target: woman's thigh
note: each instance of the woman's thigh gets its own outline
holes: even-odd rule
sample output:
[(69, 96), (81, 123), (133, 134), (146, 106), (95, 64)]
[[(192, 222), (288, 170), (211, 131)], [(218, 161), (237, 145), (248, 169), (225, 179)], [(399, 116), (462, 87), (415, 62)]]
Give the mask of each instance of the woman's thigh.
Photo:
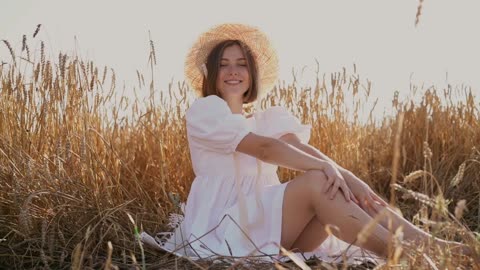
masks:
[(285, 248), (290, 249), (315, 216), (315, 212), (313, 204), (312, 195), (319, 191), (315, 189), (321, 190), (325, 182), (325, 176), (323, 172), (319, 171), (309, 171), (289, 181), (285, 190), (283, 201), (282, 214), (282, 222), (281, 245)]
[(313, 251), (317, 248), (327, 239), (328, 235), (324, 224), (319, 221), (316, 217), (313, 217), (300, 234), (293, 244), (291, 248), (293, 250), (303, 252), (308, 252)]

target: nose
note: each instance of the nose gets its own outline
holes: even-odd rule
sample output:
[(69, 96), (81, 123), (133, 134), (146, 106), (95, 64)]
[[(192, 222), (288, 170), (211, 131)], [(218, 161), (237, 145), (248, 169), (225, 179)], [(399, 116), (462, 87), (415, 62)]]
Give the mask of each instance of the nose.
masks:
[(230, 67), (229, 72), (230, 75), (238, 75), (238, 70), (234, 67)]

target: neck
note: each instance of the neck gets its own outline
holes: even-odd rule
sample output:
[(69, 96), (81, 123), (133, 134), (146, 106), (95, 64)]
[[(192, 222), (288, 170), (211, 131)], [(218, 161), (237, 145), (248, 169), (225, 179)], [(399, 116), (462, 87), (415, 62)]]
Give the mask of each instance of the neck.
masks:
[(233, 114), (243, 114), (243, 103), (240, 99), (240, 101), (234, 100), (226, 100), (227, 103), (231, 110)]

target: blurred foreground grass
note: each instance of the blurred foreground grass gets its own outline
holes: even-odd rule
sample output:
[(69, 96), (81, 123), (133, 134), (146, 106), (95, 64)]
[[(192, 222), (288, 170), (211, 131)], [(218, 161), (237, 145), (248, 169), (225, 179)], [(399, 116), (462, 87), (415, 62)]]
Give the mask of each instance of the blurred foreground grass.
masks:
[[(11, 268), (47, 268), (62, 269), (103, 268), (106, 264), (124, 267), (141, 266), (142, 262), (151, 267), (176, 267), (174, 258), (160, 254), (145, 247), (145, 260), (134, 234), (134, 226), (128, 216), (141, 228), (152, 233), (167, 229), (168, 213), (179, 211), (176, 204), (186, 199), (193, 177), (185, 131), (184, 111), (194, 99), (184, 82), (173, 85), (166, 91), (160, 91), (139, 72), (135, 94), (142, 90), (151, 94), (142, 100), (118, 94), (117, 79), (112, 69), (97, 67), (93, 62), (81, 59), (77, 56), (60, 53), (57, 60), (46, 57), (43, 41), (37, 54), (31, 56), (24, 40), (21, 52), (17, 53), (9, 46), (14, 60), (0, 66), (0, 231), (0, 266)], [(425, 89), (421, 102), (404, 101), (397, 95), (392, 96), (393, 116), (378, 117), (372, 114), (375, 101), (370, 100), (370, 83), (361, 79), (354, 68), (353, 72), (341, 71), (321, 76), (309, 87), (299, 88), (295, 82), (280, 84), (261, 102), (262, 109), (276, 104), (286, 106), (304, 122), (312, 125), (311, 144), (363, 179), (383, 196), (390, 199), (395, 192), (394, 203), (405, 216), (419, 226), (443, 238), (459, 240), (479, 249), (478, 238), (480, 227), (480, 107), (470, 90), (463, 88)], [(407, 266), (414, 269), (428, 268), (430, 263), (421, 256), (426, 253), (441, 270), (468, 266), (468, 259), (437, 250), (419, 250), (405, 250), (412, 254)], [(284, 182), (292, 178), (296, 172), (280, 168), (279, 175)], [(366, 104), (373, 104), (367, 121), (359, 121), (361, 111), (369, 110)], [(183, 265), (196, 268), (186, 260)]]

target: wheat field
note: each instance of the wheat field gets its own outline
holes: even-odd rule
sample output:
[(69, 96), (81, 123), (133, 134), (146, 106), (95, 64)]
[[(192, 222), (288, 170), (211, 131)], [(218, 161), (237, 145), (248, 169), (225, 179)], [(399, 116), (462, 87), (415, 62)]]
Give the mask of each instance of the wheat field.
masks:
[[(150, 54), (151, 71), (137, 72), (138, 82), (128, 91), (135, 94), (135, 98), (124, 95), (112, 68), (102, 67), (73, 53), (48, 54), (43, 41), (31, 51), (24, 35), (21, 48), (13, 48), (7, 40), (2, 41), (12, 59), (3, 59), (0, 71), (0, 266), (11, 269), (144, 269), (172, 268), (203, 269), (228, 266), (178, 259), (143, 246), (138, 239), (138, 231), (143, 230), (151, 233), (168, 230), (168, 214), (179, 212), (178, 203), (186, 200), (193, 177), (186, 137), (184, 111), (194, 99), (185, 82), (172, 83), (167, 90), (156, 89), (152, 70), (156, 62), (153, 41)], [(469, 88), (452, 86), (442, 89), (431, 87), (427, 89), (412, 85), (410, 91), (423, 93), (420, 103), (392, 94), (393, 116), (380, 116), (373, 113), (376, 101), (371, 99), (371, 82), (361, 78), (354, 65), (352, 70), (345, 69), (329, 74), (320, 74), (311, 87), (298, 87), (295, 78), (287, 83), (278, 83), (273, 91), (260, 102), (263, 109), (273, 105), (284, 105), (304, 122), (312, 125), (311, 144), (360, 177), (418, 226), (439, 237), (464, 242), (480, 253), (480, 105)], [(403, 249), (410, 259), (401, 262), (393, 255), (381, 269), (472, 269), (473, 260), (427, 244)], [(311, 261), (311, 267), (318, 269), (346, 269), (346, 265), (327, 265)], [(297, 174), (293, 170), (279, 169), (281, 181), (287, 181)], [(259, 268), (296, 268), (294, 264), (283, 263), (274, 265), (258, 265)], [(365, 111), (370, 111), (368, 119), (360, 120)], [(235, 266), (241, 269), (248, 268), (240, 263)], [(147, 98), (137, 98), (140, 93), (146, 94)]]

